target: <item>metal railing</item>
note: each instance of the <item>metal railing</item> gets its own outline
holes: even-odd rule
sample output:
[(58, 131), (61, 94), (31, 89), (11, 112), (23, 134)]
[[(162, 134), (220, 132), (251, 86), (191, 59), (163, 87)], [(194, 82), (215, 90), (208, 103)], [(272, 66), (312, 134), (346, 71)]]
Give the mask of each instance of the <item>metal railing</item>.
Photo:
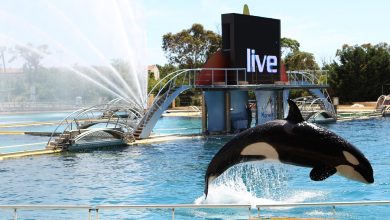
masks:
[(320, 98), (309, 96), (305, 96), (307, 97), (301, 97), (294, 99), (301, 111), (308, 112), (315, 112), (319, 110), (324, 110), (328, 112), (333, 116), (336, 117), (336, 115), (332, 103), (330, 103), (329, 98)]
[(385, 200), (383, 201), (360, 201), (338, 202), (318, 202), (296, 203), (263, 204), (256, 205), (246, 204), (203, 204), (199, 205), (193, 204), (167, 204), (145, 205), (99, 205), (95, 206), (87, 205), (0, 205), (0, 209), (7, 210), (13, 210), (13, 219), (18, 220), (18, 211), (23, 210), (85, 210), (86, 219), (91, 220), (94, 216), (95, 220), (99, 220), (99, 212), (105, 210), (130, 210), (151, 209), (156, 210), (161, 209), (170, 210), (172, 220), (175, 220), (175, 211), (179, 209), (246, 209), (248, 212), (248, 219), (251, 219), (252, 209), (257, 208), (257, 217), (260, 218), (261, 210), (271, 208), (288, 208), (311, 207), (332, 207), (335, 215), (336, 211), (336, 207), (343, 206), (390, 206), (390, 200)]
[(18, 211), (21, 210), (87, 210), (88, 212), (88, 220), (91, 220), (91, 212), (96, 210), (91, 206), (87, 205), (0, 205), (0, 209), (7, 210), (13, 210), (13, 219), (16, 220), (18, 219)]
[[(243, 78), (238, 75), (242, 74), (244, 78), (242, 81), (246, 81), (246, 68), (198, 68), (194, 69), (185, 69), (179, 70), (169, 74), (163, 78), (159, 80), (149, 92), (148, 97), (152, 94), (156, 94), (156, 98), (168, 91), (173, 87), (185, 85), (189, 86), (194, 87), (205, 85), (213, 87), (214, 86), (228, 86), (228, 84), (235, 85), (240, 85), (239, 83), (241, 78)], [(230, 80), (232, 73), (236, 81), (230, 83), (229, 78)], [(224, 74), (222, 79), (217, 80), (216, 75), (221, 76), (221, 72)], [(201, 73), (205, 75), (206, 80), (204, 82), (201, 78)]]
[[(305, 85), (309, 84), (320, 85), (327, 85), (328, 83), (328, 71), (324, 70), (301, 70), (297, 71), (287, 71), (288, 79), (290, 84), (297, 85)], [(333, 118), (337, 118), (336, 113), (329, 94), (326, 89), (323, 89), (322, 92), (325, 99), (322, 99), (322, 103), (324, 104), (325, 110), (332, 114)]]
[(328, 83), (328, 72), (323, 70), (301, 70), (297, 71), (287, 71), (287, 73), (290, 84), (304, 85), (310, 83), (310, 84), (321, 85), (327, 85)]
[[(115, 99), (105, 104), (96, 105), (88, 108), (80, 109), (75, 111), (70, 114), (59, 123), (52, 133), (47, 143), (48, 147), (56, 137), (61, 136), (57, 133), (64, 134), (73, 130), (78, 130), (80, 134), (83, 127), (82, 125), (91, 125), (98, 124), (105, 125), (106, 128), (111, 127), (117, 128), (118, 127), (123, 128), (126, 133), (132, 133), (134, 129), (143, 116), (139, 109), (137, 109), (133, 106), (127, 104), (129, 103), (121, 103), (122, 99)], [(127, 114), (127, 116), (123, 118), (116, 114), (118, 112), (123, 112)]]
[[(240, 85), (239, 82), (242, 81), (247, 81), (246, 74), (246, 68), (196, 68), (194, 69), (182, 69), (171, 73), (159, 80), (149, 92), (148, 97), (152, 94), (159, 94), (162, 89), (168, 85), (187, 85), (192, 86), (207, 85), (212, 86), (229, 85), (227, 84), (236, 85)], [(208, 80), (201, 82), (200, 73), (205, 74)], [(216, 75), (220, 76), (222, 71), (223, 77), (222, 82), (220, 78), (217, 82)], [(229, 83), (231, 78), (236, 79), (230, 83)]]

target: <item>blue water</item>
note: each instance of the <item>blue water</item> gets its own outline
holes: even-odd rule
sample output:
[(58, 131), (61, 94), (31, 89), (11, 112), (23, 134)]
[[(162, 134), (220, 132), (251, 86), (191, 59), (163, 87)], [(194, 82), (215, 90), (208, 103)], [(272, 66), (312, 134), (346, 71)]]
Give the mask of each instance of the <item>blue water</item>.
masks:
[[(57, 123), (70, 114), (69, 112), (59, 112), (57, 113), (36, 113), (20, 114), (16, 115), (12, 114), (6, 114), (0, 115), (0, 132), (8, 131), (21, 132), (52, 132), (58, 127)], [(157, 123), (151, 134), (157, 136), (161, 135), (178, 134), (201, 134), (201, 119), (194, 117), (162, 117)], [(44, 149), (49, 138), (48, 137), (11, 135), (0, 135), (0, 153), (8, 153)], [(51, 125), (38, 125), (40, 124), (28, 125), (37, 122), (47, 122), (54, 123)], [(62, 131), (65, 126), (61, 126), (57, 131)], [(29, 144), (26, 147), (25, 144)]]
[(64, 118), (70, 114), (70, 112), (51, 112), (47, 113), (30, 113), (10, 114), (1, 114), (0, 117), (0, 125), (7, 124), (29, 123), (34, 122), (43, 122), (60, 121)]
[(201, 122), (200, 118), (196, 117), (161, 117), (153, 130), (153, 134), (156, 135), (179, 134), (197, 134), (201, 133)]
[[(364, 153), (371, 162), (374, 170), (375, 184), (368, 185), (348, 180), (343, 177), (335, 175), (322, 182), (312, 182), (309, 177), (310, 169), (275, 163), (252, 163), (235, 167), (217, 179), (206, 201), (203, 199), (204, 174), (209, 162), (216, 152), (228, 141), (229, 137), (200, 138), (146, 145), (81, 152), (66, 153), (31, 157), (0, 161), (0, 204), (78, 204), (82, 205), (119, 204), (150, 204), (249, 203), (253, 204), (260, 203), (346, 201), (370, 201), (390, 199), (390, 134), (390, 118), (361, 121), (341, 122), (327, 126), (354, 144)], [(343, 219), (386, 219), (390, 214), (390, 206), (364, 206), (360, 207), (336, 207), (335, 213), (331, 207), (275, 209), (266, 209), (261, 211), (262, 216), (269, 217), (278, 216)], [(184, 210), (177, 209), (175, 215), (176, 219), (247, 219), (249, 211), (240, 209), (226, 210), (215, 209)], [(100, 219), (171, 219), (170, 210), (152, 210), (128, 210), (100, 211)], [(80, 211), (75, 212), (63, 211), (20, 211), (18, 219), (87, 219), (87, 213)], [(186, 127), (200, 124), (199, 119), (177, 118), (163, 118), (161, 128), (168, 127), (174, 128), (178, 125)], [(0, 219), (12, 219), (12, 211), (0, 211)], [(26, 140), (27, 136), (20, 136), (25, 142), (37, 140)], [(256, 215), (255, 209), (251, 215)]]

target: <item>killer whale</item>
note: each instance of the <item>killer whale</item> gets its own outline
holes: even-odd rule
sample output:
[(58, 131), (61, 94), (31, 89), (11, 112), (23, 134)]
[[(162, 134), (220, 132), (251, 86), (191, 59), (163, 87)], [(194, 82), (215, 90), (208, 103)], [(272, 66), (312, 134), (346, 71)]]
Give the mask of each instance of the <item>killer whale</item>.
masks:
[(288, 99), (289, 111), (286, 120), (275, 120), (246, 130), (240, 133), (222, 147), (212, 159), (207, 169), (205, 176), (205, 187), (204, 191), (206, 198), (208, 193), (209, 184), (230, 167), (240, 163), (268, 159), (273, 159), (288, 164), (312, 168), (309, 176), (314, 181), (320, 181), (324, 180), (337, 172), (341, 175), (347, 178), (365, 183), (374, 183), (372, 166), (366, 158), (355, 146), (336, 134), (324, 128), (308, 122), (304, 121), (298, 108), (294, 102)]

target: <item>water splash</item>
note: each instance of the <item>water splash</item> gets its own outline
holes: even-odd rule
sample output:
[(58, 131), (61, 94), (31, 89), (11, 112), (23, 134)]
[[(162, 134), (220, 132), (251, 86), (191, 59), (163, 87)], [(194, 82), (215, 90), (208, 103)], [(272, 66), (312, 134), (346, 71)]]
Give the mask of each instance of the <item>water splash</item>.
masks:
[(297, 203), (323, 197), (325, 192), (305, 190), (293, 190), (288, 186), (289, 175), (289, 171), (286, 165), (271, 162), (261, 163), (252, 162), (254, 163), (245, 163), (230, 168), (212, 183), (209, 188), (209, 192), (206, 201), (204, 195), (195, 200), (195, 204), (250, 204), (253, 206), (261, 204), (296, 203)]

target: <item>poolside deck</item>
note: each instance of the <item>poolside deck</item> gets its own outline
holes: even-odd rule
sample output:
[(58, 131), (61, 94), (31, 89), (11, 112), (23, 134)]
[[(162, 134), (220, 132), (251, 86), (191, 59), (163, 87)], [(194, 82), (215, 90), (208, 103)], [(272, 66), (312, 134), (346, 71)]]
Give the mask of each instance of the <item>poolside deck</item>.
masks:
[(49, 154), (58, 153), (62, 151), (60, 150), (43, 149), (41, 150), (27, 151), (11, 153), (0, 154), (0, 160), (9, 159), (18, 158), (22, 157), (33, 156)]
[(340, 105), (337, 107), (338, 119), (336, 120), (341, 121), (362, 120), (364, 120), (382, 117), (382, 113), (377, 111), (375, 107), (376, 107), (376, 103), (374, 102), (358, 102), (360, 103), (355, 103), (352, 105)]

